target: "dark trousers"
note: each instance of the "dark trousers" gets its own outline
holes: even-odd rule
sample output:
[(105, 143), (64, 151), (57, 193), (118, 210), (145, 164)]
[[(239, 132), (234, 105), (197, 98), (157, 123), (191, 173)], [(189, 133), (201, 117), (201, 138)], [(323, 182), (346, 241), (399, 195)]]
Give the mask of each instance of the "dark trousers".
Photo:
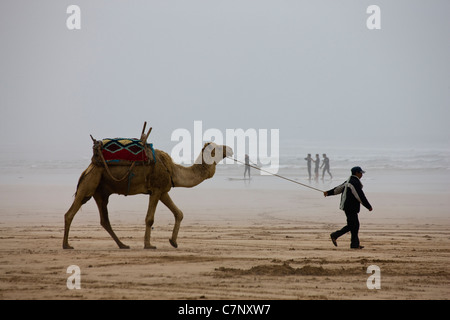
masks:
[(350, 247), (353, 248), (358, 248), (360, 245), (358, 234), (360, 225), (358, 217), (358, 213), (350, 212), (345, 212), (347, 219), (347, 225), (341, 229), (333, 233), (332, 232), (332, 237), (337, 239), (338, 238), (346, 233), (350, 231), (351, 233), (351, 243)]

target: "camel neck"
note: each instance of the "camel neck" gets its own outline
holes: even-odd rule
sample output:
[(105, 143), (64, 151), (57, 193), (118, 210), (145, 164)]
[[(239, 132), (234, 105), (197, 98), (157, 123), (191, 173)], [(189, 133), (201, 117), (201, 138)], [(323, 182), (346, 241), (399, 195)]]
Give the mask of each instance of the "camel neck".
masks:
[(195, 164), (191, 166), (187, 167), (176, 164), (174, 166), (173, 177), (174, 187), (186, 187), (188, 188), (193, 187), (199, 184), (205, 180), (210, 178), (214, 175), (215, 171), (215, 165), (201, 164)]

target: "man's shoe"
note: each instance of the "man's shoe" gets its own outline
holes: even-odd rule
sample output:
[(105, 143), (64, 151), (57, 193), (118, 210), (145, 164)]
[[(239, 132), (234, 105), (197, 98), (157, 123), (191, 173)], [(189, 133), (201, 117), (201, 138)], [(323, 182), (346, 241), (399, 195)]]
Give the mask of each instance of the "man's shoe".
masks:
[(335, 247), (336, 246), (337, 248), (337, 240), (336, 242), (337, 238), (334, 238), (332, 234), (330, 234), (330, 236), (331, 240)]

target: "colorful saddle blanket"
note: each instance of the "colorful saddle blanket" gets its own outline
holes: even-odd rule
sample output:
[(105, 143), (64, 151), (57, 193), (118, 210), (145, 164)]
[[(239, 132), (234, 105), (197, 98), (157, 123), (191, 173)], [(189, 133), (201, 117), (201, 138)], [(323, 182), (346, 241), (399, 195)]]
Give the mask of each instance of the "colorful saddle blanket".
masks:
[[(120, 138), (116, 138), (112, 139), (108, 138), (102, 140), (102, 153), (104, 158), (106, 162), (110, 163), (117, 162), (121, 160), (132, 161), (149, 161), (148, 155), (146, 153), (144, 147), (139, 139)], [(156, 159), (155, 152), (153, 148), (153, 144), (149, 143), (151, 144), (147, 144), (147, 149), (151, 150), (153, 158), (152, 160)]]

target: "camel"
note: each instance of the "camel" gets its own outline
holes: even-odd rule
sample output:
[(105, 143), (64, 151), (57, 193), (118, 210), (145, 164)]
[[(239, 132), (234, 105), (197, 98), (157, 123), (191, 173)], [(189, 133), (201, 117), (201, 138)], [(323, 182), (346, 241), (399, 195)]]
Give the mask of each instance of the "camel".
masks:
[[(70, 226), (75, 215), (84, 203), (93, 197), (98, 207), (100, 215), (100, 223), (121, 249), (129, 249), (129, 247), (121, 242), (114, 232), (109, 221), (107, 206), (110, 194), (134, 195), (139, 194), (149, 194), (149, 203), (145, 223), (144, 249), (157, 249), (150, 242), (151, 231), (158, 202), (160, 201), (169, 208), (174, 215), (175, 219), (172, 235), (169, 241), (174, 248), (178, 248), (177, 239), (178, 233), (183, 216), (182, 212), (174, 203), (169, 195), (169, 191), (174, 187), (182, 187), (191, 188), (214, 176), (216, 168), (216, 164), (224, 158), (233, 155), (231, 147), (216, 145), (213, 141), (205, 144), (199, 156), (192, 166), (187, 167), (174, 163), (171, 157), (166, 153), (160, 150), (155, 150), (156, 159), (155, 163), (144, 165), (135, 165), (130, 172), (129, 166), (109, 166), (110, 174), (106, 171), (106, 167), (91, 163), (81, 175), (79, 179), (73, 203), (65, 215), (65, 225), (63, 243), (63, 249), (73, 249), (68, 240)], [(132, 179), (125, 179), (119, 182), (111, 177), (111, 173), (115, 177), (125, 176), (132, 172)]]

